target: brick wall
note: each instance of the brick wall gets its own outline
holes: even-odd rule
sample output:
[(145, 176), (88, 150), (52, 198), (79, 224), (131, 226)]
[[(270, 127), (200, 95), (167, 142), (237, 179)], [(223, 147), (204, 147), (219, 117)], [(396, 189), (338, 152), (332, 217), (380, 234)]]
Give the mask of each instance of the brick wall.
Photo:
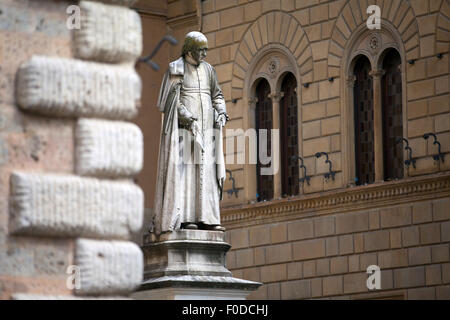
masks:
[[(354, 103), (345, 97), (346, 79), (342, 79), (351, 38), (366, 22), (368, 15), (364, 9), (371, 4), (377, 4), (381, 7), (382, 19), (394, 27), (400, 38), (400, 46), (404, 48), (403, 61), (415, 59), (413, 66), (405, 62), (404, 93), (406, 104), (405, 135), (413, 149), (413, 156), (417, 158), (416, 168), (409, 168), (405, 173), (406, 177), (449, 170), (449, 161), (442, 162), (434, 161), (432, 156), (437, 153), (436, 145), (432, 145), (433, 139), (425, 140), (421, 136), (427, 132), (436, 133), (442, 146), (442, 152), (448, 154), (450, 150), (449, 132), (449, 88), (448, 21), (450, 6), (447, 0), (407, 1), (366, 1), (362, 2), (341, 0), (331, 1), (303, 1), (288, 0), (259, 1), (223, 1), (210, 0), (202, 2), (202, 30), (208, 38), (210, 47), (207, 60), (216, 67), (231, 118), (226, 128), (248, 128), (247, 114), (249, 93), (244, 91), (244, 84), (250, 73), (249, 67), (259, 52), (272, 44), (278, 44), (288, 49), (297, 61), (300, 74), (299, 83), (299, 155), (305, 159), (305, 163), (312, 178), (310, 186), (304, 185), (303, 194), (345, 187), (351, 181), (352, 169), (346, 167), (351, 162), (350, 155), (351, 142), (346, 142), (346, 128), (353, 120), (348, 117), (346, 107)], [(256, 182), (244, 180), (254, 168), (232, 163), (229, 167), (233, 172), (237, 186), (241, 191), (238, 197), (225, 195), (223, 207), (248, 203), (255, 200), (255, 195), (248, 193), (245, 189), (253, 190)], [(319, 151), (328, 152), (337, 172), (335, 181), (324, 181), (322, 175), (327, 169), (322, 159), (315, 159), (314, 154)], [(232, 184), (228, 181), (224, 189), (230, 189)], [(435, 57), (439, 53), (445, 53), (441, 59)], [(302, 87), (303, 83), (310, 83), (308, 88)], [(328, 81), (328, 77), (335, 77), (333, 82)], [(235, 149), (225, 153), (237, 153)]]
[[(298, 212), (293, 220), (278, 222), (257, 222), (244, 227), (236, 227), (227, 231), (227, 239), (233, 247), (227, 258), (227, 266), (235, 277), (262, 282), (263, 286), (249, 297), (255, 299), (295, 299), (328, 298), (336, 299), (383, 298), (395, 296), (405, 299), (450, 299), (450, 212), (448, 208), (450, 201), (447, 199), (416, 202), (405, 205), (392, 205), (365, 210), (349, 211), (321, 215), (319, 211), (307, 217)], [(381, 270), (381, 290), (367, 290), (366, 283), (368, 276), (366, 270), (369, 265), (378, 265)]]
[[(143, 140), (141, 131), (137, 126), (126, 121), (135, 116), (140, 105), (140, 80), (134, 69), (134, 63), (142, 50), (142, 30), (138, 14), (126, 7), (135, 1), (129, 0), (104, 0), (105, 4), (91, 1), (80, 1), (82, 28), (69, 31), (66, 22), (68, 17), (66, 10), (71, 3), (63, 1), (3, 1), (0, 5), (0, 280), (0, 299), (95, 299), (102, 295), (108, 299), (123, 298), (139, 285), (142, 280), (143, 267), (142, 254), (138, 246), (129, 240), (142, 226), (144, 200), (142, 190), (133, 184), (132, 177), (141, 170), (143, 158)], [(73, 265), (78, 269), (67, 269)]]
[[(226, 165), (233, 173), (239, 196), (224, 194), (222, 217), (232, 249), (228, 256), (228, 266), (236, 277), (265, 283), (251, 298), (275, 299), (330, 298), (419, 298), (448, 299), (450, 290), (448, 185), (437, 187), (435, 196), (426, 197), (421, 193), (406, 196), (401, 200), (388, 197), (378, 203), (363, 200), (343, 209), (339, 203), (326, 210), (305, 205), (299, 209), (290, 201), (298, 203), (310, 197), (326, 202), (331, 191), (353, 197), (355, 190), (346, 186), (351, 182), (351, 143), (346, 135), (352, 130), (348, 110), (353, 103), (347, 94), (346, 66), (351, 60), (352, 44), (358, 42), (354, 38), (363, 28), (368, 16), (364, 9), (373, 4), (380, 6), (383, 21), (394, 29), (403, 63), (404, 137), (409, 140), (417, 166), (405, 171), (404, 182), (426, 180), (430, 174), (448, 177), (450, 144), (449, 63), (449, 32), (450, 4), (449, 0), (375, 1), (338, 0), (334, 1), (272, 0), (261, 1), (229, 0), (207, 0), (202, 3), (203, 31), (208, 38), (210, 48), (207, 59), (217, 70), (231, 119), (226, 129), (250, 128), (249, 113), (249, 79), (258, 54), (272, 45), (282, 46), (296, 61), (298, 70), (299, 140), (299, 155), (303, 157), (311, 179), (311, 185), (304, 185), (299, 196), (254, 204), (255, 196), (248, 190), (257, 190), (252, 179), (254, 167), (236, 164)], [(372, 264), (380, 265), (382, 272), (382, 290), (371, 292), (366, 288), (366, 267)], [(323, 160), (313, 156), (318, 151), (328, 152), (337, 173), (335, 181), (325, 181), (323, 175), (328, 169)], [(428, 132), (435, 132), (445, 154), (445, 162), (434, 161), (432, 157), (438, 150), (432, 139), (425, 140), (422, 136)], [(373, 185), (383, 194), (384, 184), (388, 189), (389, 183)], [(242, 150), (225, 150), (226, 154), (239, 154)], [(226, 181), (225, 190), (231, 189), (231, 181)]]

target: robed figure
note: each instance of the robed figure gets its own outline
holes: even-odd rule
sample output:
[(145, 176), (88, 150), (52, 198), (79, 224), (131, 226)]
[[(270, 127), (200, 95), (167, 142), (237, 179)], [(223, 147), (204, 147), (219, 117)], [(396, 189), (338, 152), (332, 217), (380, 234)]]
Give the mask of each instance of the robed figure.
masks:
[(191, 229), (200, 229), (224, 231), (220, 224), (220, 212), (219, 201), (222, 195), (223, 184), (225, 177), (225, 168), (222, 141), (222, 128), (228, 119), (224, 97), (219, 86), (215, 69), (205, 61), (207, 46), (207, 38), (201, 32), (191, 32), (186, 35), (181, 58), (170, 63), (162, 83), (157, 105), (160, 111), (164, 113), (158, 163), (157, 180), (153, 218), (153, 232), (158, 234), (182, 228)]

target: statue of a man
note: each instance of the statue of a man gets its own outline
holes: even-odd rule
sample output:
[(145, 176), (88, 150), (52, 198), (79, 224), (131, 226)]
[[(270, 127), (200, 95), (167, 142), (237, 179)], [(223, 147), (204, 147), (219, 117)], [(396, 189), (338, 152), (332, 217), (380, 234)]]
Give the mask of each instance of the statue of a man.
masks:
[(188, 32), (182, 50), (182, 57), (170, 63), (162, 83), (157, 106), (164, 114), (158, 163), (158, 169), (153, 221), (154, 233), (158, 234), (184, 228), (188, 229), (225, 230), (220, 224), (220, 213), (219, 202), (221, 198), (225, 171), (222, 143), (222, 128), (228, 119), (224, 97), (219, 86), (215, 69), (205, 61), (207, 49), (207, 39), (201, 32)]

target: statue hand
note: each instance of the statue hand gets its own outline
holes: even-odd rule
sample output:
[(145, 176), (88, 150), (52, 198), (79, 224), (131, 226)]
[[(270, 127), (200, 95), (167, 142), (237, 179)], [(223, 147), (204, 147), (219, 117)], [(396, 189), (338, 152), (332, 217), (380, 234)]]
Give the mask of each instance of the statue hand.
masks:
[(218, 127), (222, 127), (226, 124), (227, 118), (225, 114), (220, 114), (217, 119), (216, 122), (216, 123)]
[(201, 132), (198, 122), (195, 119), (193, 122), (192, 120), (191, 126), (191, 130), (194, 136), (198, 135), (196, 134), (200, 132)]

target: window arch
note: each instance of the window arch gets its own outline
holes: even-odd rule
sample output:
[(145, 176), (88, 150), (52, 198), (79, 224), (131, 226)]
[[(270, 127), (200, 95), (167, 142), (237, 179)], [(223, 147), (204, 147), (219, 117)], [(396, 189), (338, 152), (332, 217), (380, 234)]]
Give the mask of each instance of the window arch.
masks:
[(265, 147), (265, 154), (270, 157), (271, 155), (271, 131), (273, 127), (272, 102), (270, 98), (270, 92), (271, 94), (270, 86), (267, 80), (261, 78), (256, 88), (256, 94), (257, 100), (255, 112), (256, 130), (259, 133), (261, 129), (267, 130), (267, 143), (260, 143), (261, 134), (257, 135), (258, 139), (257, 148), (257, 152), (258, 158), (256, 167), (257, 185), (257, 201), (271, 200), (274, 196), (273, 175), (266, 175), (262, 174), (261, 169), (265, 167), (270, 167), (270, 164), (262, 164), (259, 156), (261, 153), (260, 147)]
[(357, 58), (353, 71), (355, 79), (354, 88), (354, 118), (355, 140), (355, 181), (357, 185), (372, 183), (375, 181), (375, 165), (374, 142), (374, 118), (373, 95), (373, 86), (372, 79), (370, 75), (371, 68), (371, 64), (367, 57), (362, 55)]
[(298, 149), (298, 132), (297, 87), (297, 82), (295, 76), (291, 73), (287, 73), (282, 82), (281, 91), (284, 94), (280, 104), (280, 132), (281, 170), (282, 195), (297, 195), (299, 192), (299, 168), (297, 163)]
[(401, 58), (399, 54), (395, 49), (392, 48), (387, 50), (382, 63), (384, 73), (382, 80), (383, 139), (384, 180), (390, 180), (403, 178), (404, 173), (403, 160), (403, 143), (400, 141), (403, 136), (402, 98)]
[[(396, 27), (386, 20), (381, 20), (382, 28), (376, 31), (368, 30), (364, 24), (358, 27), (348, 40), (344, 51), (342, 69), (347, 86), (341, 88), (343, 113), (342, 120), (343, 129), (342, 148), (344, 153), (343, 176), (345, 183), (349, 185), (355, 184), (359, 185), (367, 183), (403, 178), (408, 172), (403, 164), (405, 154), (402, 143), (397, 143), (398, 139), (406, 134), (406, 124), (407, 119), (405, 114), (406, 100), (405, 65), (406, 53), (401, 36)], [(367, 181), (360, 181), (357, 174), (358, 142), (356, 122), (353, 127), (347, 125), (357, 118), (355, 104), (358, 100), (356, 86), (358, 81), (355, 72), (355, 68), (358, 61), (363, 55), (371, 65), (369, 75), (372, 83), (373, 131), (374, 176)], [(394, 84), (396, 93), (390, 91), (389, 83)], [(393, 102), (396, 106), (394, 112), (390, 106)], [(394, 75), (393, 70), (397, 70)]]

